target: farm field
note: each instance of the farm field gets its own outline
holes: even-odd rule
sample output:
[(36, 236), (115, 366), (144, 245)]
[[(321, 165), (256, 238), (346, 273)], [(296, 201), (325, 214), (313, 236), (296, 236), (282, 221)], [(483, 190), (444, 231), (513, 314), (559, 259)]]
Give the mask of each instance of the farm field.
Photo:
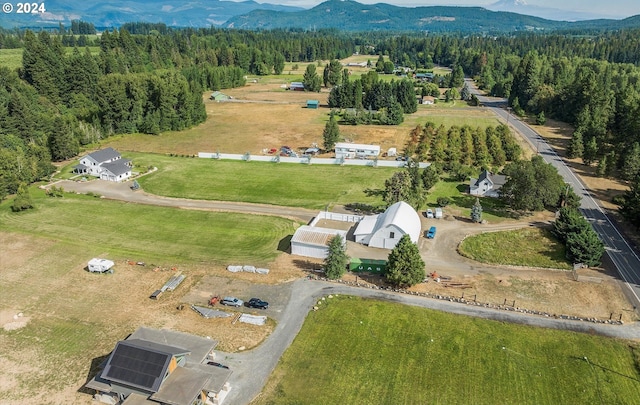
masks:
[(281, 239), (294, 233), (296, 224), (290, 220), (277, 217), (259, 216), (157, 207), (132, 204), (104, 200), (88, 196), (75, 196), (67, 193), (63, 198), (52, 199), (34, 194), (34, 203), (37, 209), (19, 214), (10, 213), (8, 201), (0, 206), (1, 230), (23, 232), (43, 238), (50, 238), (82, 249), (89, 258), (102, 254), (108, 254), (123, 258), (138, 257), (150, 262), (222, 264), (237, 261), (247, 261), (257, 264), (265, 264), (274, 260), (278, 254), (277, 246)]
[(309, 314), (301, 331), (290, 348), (285, 353), (262, 394), (253, 404), (315, 404), (320, 397), (323, 404), (391, 404), (451, 404), (471, 402), (478, 405), (499, 403), (512, 404), (635, 404), (640, 395), (639, 350), (637, 344), (574, 333), (527, 327), (448, 314), (392, 303), (342, 296), (327, 299), (318, 311)]
[[(520, 230), (485, 233), (467, 238), (461, 243), (458, 249), (461, 254), (479, 262), (492, 264), (522, 266), (571, 270), (571, 266), (567, 261), (565, 254), (565, 247), (554, 238), (549, 229), (533, 228), (525, 228)], [(503, 249), (507, 244), (510, 249)]]
[[(201, 152), (242, 153), (262, 154), (263, 150), (287, 145), (295, 150), (306, 149), (314, 144), (323, 145), (322, 133), (331, 111), (326, 107), (328, 92), (315, 93), (288, 91), (281, 88), (286, 75), (279, 78), (250, 83), (240, 88), (222, 90), (236, 100), (229, 102), (215, 102), (208, 99), (210, 92), (203, 94), (207, 111), (207, 121), (199, 126), (179, 132), (167, 132), (160, 135), (133, 134), (106, 139), (104, 145), (112, 146), (118, 150), (129, 151), (185, 154), (192, 155)], [(361, 125), (357, 126), (341, 125), (339, 130), (343, 139), (357, 143), (370, 143), (380, 145), (383, 152), (395, 146), (400, 152), (408, 139), (410, 130), (431, 120), (437, 125), (467, 125), (484, 128), (497, 125), (499, 121), (488, 111), (467, 106), (460, 102), (446, 104), (420, 105), (416, 113), (405, 116), (405, 121), (399, 126)], [(307, 99), (318, 99), (321, 105), (319, 109), (306, 109)]]
[(158, 195), (196, 199), (249, 202), (320, 209), (337, 204), (364, 203), (377, 205), (381, 203), (380, 197), (370, 197), (365, 195), (364, 190), (368, 188), (382, 188), (386, 179), (390, 177), (396, 169), (391, 168), (292, 164), (260, 162), (230, 161), (207, 159), (180, 158), (149, 154), (132, 154), (135, 163), (142, 166), (157, 165), (158, 171), (138, 179), (145, 191)]

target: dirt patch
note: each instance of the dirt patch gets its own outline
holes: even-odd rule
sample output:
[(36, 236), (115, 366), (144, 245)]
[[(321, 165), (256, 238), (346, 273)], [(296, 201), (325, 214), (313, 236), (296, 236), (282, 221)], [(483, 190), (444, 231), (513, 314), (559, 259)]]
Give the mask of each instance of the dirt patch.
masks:
[(11, 331), (23, 328), (27, 325), (31, 318), (24, 315), (22, 312), (13, 310), (4, 310), (0, 312), (0, 324), (5, 331)]

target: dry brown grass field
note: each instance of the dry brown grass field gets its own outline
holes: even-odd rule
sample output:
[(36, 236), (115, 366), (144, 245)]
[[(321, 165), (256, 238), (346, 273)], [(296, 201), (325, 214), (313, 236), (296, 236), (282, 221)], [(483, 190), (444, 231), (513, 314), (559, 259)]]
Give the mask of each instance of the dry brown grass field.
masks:
[[(259, 154), (265, 149), (276, 148), (286, 145), (296, 149), (307, 148), (315, 143), (322, 146), (322, 132), (331, 112), (327, 105), (328, 91), (324, 89), (319, 93), (288, 91), (280, 87), (285, 83), (282, 79), (269, 79), (255, 83), (248, 83), (244, 87), (225, 90), (224, 93), (233, 97), (231, 102), (215, 102), (208, 99), (210, 92), (203, 94), (208, 116), (206, 122), (196, 127), (180, 132), (169, 132), (158, 135), (147, 135), (139, 134), (122, 136), (108, 140), (107, 144), (120, 150), (145, 152), (191, 154), (202, 152), (244, 153)], [(340, 126), (341, 135), (344, 139), (358, 143), (370, 143), (380, 145), (383, 151), (391, 147), (402, 149), (407, 140), (410, 130), (417, 125), (423, 125), (428, 121), (447, 126), (456, 125), (467, 125), (485, 127), (498, 124), (498, 120), (490, 113), (484, 110), (468, 107), (459, 101), (454, 105), (444, 103), (432, 106), (420, 105), (417, 113), (405, 116), (405, 122), (398, 126)], [(309, 98), (319, 100), (321, 105), (320, 109), (306, 109), (306, 102)]]

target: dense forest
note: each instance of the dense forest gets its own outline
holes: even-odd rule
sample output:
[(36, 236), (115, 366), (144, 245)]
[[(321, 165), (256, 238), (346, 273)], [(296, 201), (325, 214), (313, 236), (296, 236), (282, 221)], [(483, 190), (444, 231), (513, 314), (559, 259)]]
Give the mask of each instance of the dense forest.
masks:
[[(30, 183), (47, 177), (53, 170), (52, 163), (77, 156), (82, 145), (88, 145), (115, 134), (140, 133), (157, 134), (163, 131), (184, 129), (202, 122), (207, 118), (201, 94), (207, 89), (216, 90), (244, 85), (246, 74), (263, 75), (282, 72), (285, 61), (315, 61), (321, 59), (342, 58), (353, 53), (355, 45), (350, 38), (325, 32), (311, 33), (275, 31), (262, 33), (213, 29), (168, 30), (159, 25), (138, 23), (129, 25), (131, 29), (145, 34), (133, 35), (125, 29), (103, 32), (97, 40), (84, 35), (74, 36), (62, 28), (58, 34), (0, 30), (0, 48), (23, 48), (23, 67), (15, 71), (0, 67), (0, 199), (17, 191), (21, 183)], [(97, 45), (100, 50), (64, 46), (82, 41), (88, 45)], [(91, 26), (77, 24), (77, 29), (86, 32)]]

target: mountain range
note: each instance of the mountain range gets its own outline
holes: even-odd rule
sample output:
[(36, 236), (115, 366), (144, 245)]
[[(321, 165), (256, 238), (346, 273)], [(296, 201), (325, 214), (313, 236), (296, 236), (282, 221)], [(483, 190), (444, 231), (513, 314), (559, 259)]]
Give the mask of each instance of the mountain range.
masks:
[[(99, 28), (118, 27), (127, 22), (142, 22), (161, 23), (175, 27), (206, 27), (215, 26), (229, 28), (258, 29), (288, 28), (315, 29), (335, 28), (347, 31), (379, 31), (383, 30), (406, 31), (479, 33), (500, 33), (518, 31), (550, 31), (564, 29), (583, 29), (587, 28), (612, 29), (640, 27), (640, 15), (621, 20), (603, 19), (584, 20), (588, 15), (574, 13), (575, 22), (557, 21), (559, 10), (530, 6), (523, 0), (500, 0), (487, 8), (443, 6), (401, 7), (382, 3), (367, 5), (351, 0), (329, 0), (310, 9), (250, 1), (198, 0), (164, 0), (160, 3), (156, 0), (86, 0), (82, 2), (75, 0), (58, 0), (47, 4), (48, 10), (42, 14), (4, 14), (0, 22), (1, 27), (57, 27), (61, 23), (67, 26), (73, 19), (92, 23)], [(524, 14), (535, 12), (542, 15), (556, 16), (554, 20)]]

